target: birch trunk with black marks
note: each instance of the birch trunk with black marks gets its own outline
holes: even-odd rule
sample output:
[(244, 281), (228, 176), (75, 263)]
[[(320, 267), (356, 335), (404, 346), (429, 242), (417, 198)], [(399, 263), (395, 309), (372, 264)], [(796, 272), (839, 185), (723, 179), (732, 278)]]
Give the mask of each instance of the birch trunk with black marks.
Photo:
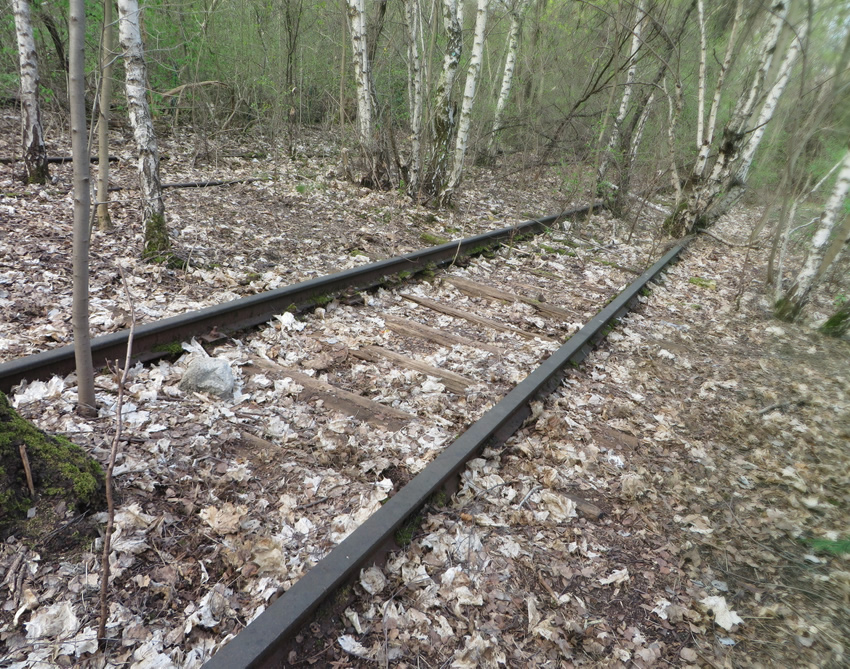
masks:
[(455, 125), (455, 107), (452, 102), (451, 96), (462, 52), (463, 41), (462, 36), (462, 3), (457, 0), (442, 0), (443, 23), (446, 34), (446, 44), (441, 73), (434, 94), (433, 116), (431, 123), (430, 143), (431, 147), (427, 173), (424, 177), (422, 186), (419, 192), (432, 196), (440, 193), (448, 173), (452, 139)]
[(608, 167), (613, 157), (613, 153), (618, 143), (620, 128), (628, 113), (637, 67), (637, 56), (642, 44), (642, 29), (648, 17), (645, 11), (645, 0), (641, 0), (638, 5), (635, 19), (636, 23), (632, 33), (632, 40), (623, 92), (619, 109), (613, 123), (607, 146), (602, 152), (596, 176), (597, 184), (600, 185), (604, 183)]
[(84, 64), (85, 28), (85, 0), (69, 0), (69, 97), (71, 121), (71, 137), (73, 161), (73, 208), (74, 216), (72, 250), (73, 295), (72, 300), (72, 323), (78, 390), (78, 411), (85, 415), (96, 415), (96, 402), (94, 386), (94, 372), (91, 351), (89, 320), (89, 262), (90, 228), (90, 165), (87, 141)]
[(407, 168), (407, 192), (413, 196), (418, 192), (420, 184), (422, 160), (423, 93), (424, 76), (420, 48), (422, 36), (421, 9), (420, 0), (405, 0), (404, 14), (407, 37), (408, 67), (408, 97), (411, 134), (411, 155)]
[(139, 16), (140, 12), (137, 0), (118, 0), (119, 28), (119, 42), (124, 56), (126, 94), (130, 121), (137, 147), (144, 232), (144, 242), (143, 257), (150, 260), (170, 260), (170, 241), (167, 232), (162, 188), (159, 171), (159, 154), (149, 105), (147, 99), (147, 75), (140, 29)]
[(749, 171), (766, 130), (776, 111), (781, 97), (787, 86), (794, 66), (803, 48), (803, 42), (799, 36), (808, 33), (808, 21), (804, 20), (797, 28), (780, 66), (774, 82), (765, 98), (754, 126), (749, 133), (749, 137), (742, 151), (738, 166), (723, 197), (711, 210), (711, 217), (715, 219), (725, 213), (740, 200), (746, 190)]
[(383, 170), (381, 166), (377, 138), (375, 133), (376, 105), (372, 84), (371, 63), (369, 57), (368, 30), (365, 6), (365, 0), (347, 0), (349, 33), (351, 39), (356, 88), (358, 137), (366, 169), (367, 175), (361, 178), (361, 183), (377, 187), (381, 181)]
[(824, 270), (821, 266), (827, 249), (827, 245), (840, 212), (850, 191), (850, 147), (847, 149), (834, 188), (820, 217), (816, 231), (807, 252), (801, 269), (792, 284), (775, 306), (774, 315), (781, 319), (791, 321), (798, 319), (810, 296), (811, 292), (816, 285), (818, 277), (823, 275)]
[(12, 0), (16, 31), (20, 72), (22, 139), (22, 150), (27, 182), (43, 184), (47, 182), (49, 175), (47, 155), (43, 134), (38, 93), (39, 77), (35, 43), (28, 0)]
[[(696, 183), (701, 179), (706, 167), (714, 138), (718, 113), (727, 75), (731, 66), (743, 15), (743, 0), (737, 0), (736, 8), (724, 58), (717, 76), (712, 103), (707, 122), (700, 132), (699, 123), (697, 136), (698, 154), (691, 175), (691, 182)], [(700, 97), (704, 105), (706, 83), (705, 78), (705, 54), (701, 55), (700, 79), (698, 86), (702, 93)], [(704, 117), (704, 107), (701, 106), (698, 112), (699, 117)], [(701, 27), (701, 31), (705, 30), (704, 23)]]
[(511, 22), (504, 68), (500, 91), (496, 106), (493, 123), (486, 151), (488, 159), (494, 159), (497, 147), (498, 137), (502, 129), (504, 115), (511, 92), (516, 65), (520, 34), (522, 29), (523, 17), (531, 0), (514, 0), (509, 9)]
[(482, 62), (485, 33), (489, 10), (490, 0), (478, 0), (473, 43), (466, 80), (463, 99), (454, 151), (452, 158), (452, 168), (445, 186), (440, 193), (440, 202), (444, 205), (449, 204), (462, 178), (464, 161), (468, 145), (473, 108)]
[(103, 27), (101, 51), (101, 78), (99, 102), (98, 133), (98, 147), (97, 210), (98, 227), (102, 232), (111, 228), (111, 220), (108, 207), (109, 169), (109, 154), (108, 131), (112, 93), (112, 77), (114, 50), (113, 0), (103, 0), (104, 9), (103, 16)]
[(352, 48), (355, 76), (358, 118), (358, 133), (361, 144), (364, 148), (372, 147), (374, 140), (374, 105), (371, 93), (370, 68), (368, 57), (366, 16), (365, 11), (365, 0), (347, 0), (348, 6), (349, 30), (352, 43)]
[(723, 192), (733, 184), (734, 173), (748, 136), (747, 128), (757, 101), (762, 94), (781, 32), (784, 25), (790, 2), (782, 0), (772, 7), (758, 52), (755, 72), (750, 77), (746, 93), (740, 98), (715, 147), (717, 155), (709, 176), (705, 177), (704, 172), (713, 144), (717, 114), (724, 81), (729, 67), (738, 26), (740, 22), (742, 4), (739, 0), (723, 66), (719, 75), (705, 136), (691, 177), (690, 190), (686, 205), (681, 204), (666, 223), (667, 230), (674, 236), (679, 237), (695, 230), (707, 227), (717, 219), (710, 210)]

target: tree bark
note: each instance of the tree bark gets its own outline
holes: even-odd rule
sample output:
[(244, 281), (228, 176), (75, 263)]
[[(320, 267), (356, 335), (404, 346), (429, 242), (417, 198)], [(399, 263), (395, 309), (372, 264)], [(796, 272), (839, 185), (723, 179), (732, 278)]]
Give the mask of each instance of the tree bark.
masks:
[(719, 76), (705, 137), (692, 174), (691, 189), (686, 206), (679, 206), (667, 223), (668, 232), (678, 237), (698, 229), (708, 227), (717, 217), (716, 212), (711, 212), (722, 192), (733, 185), (735, 168), (748, 135), (747, 126), (763, 89), (791, 1), (781, 1), (771, 8), (771, 14), (767, 21), (767, 30), (759, 48), (755, 73), (750, 79), (747, 93), (741, 97), (723, 131), (717, 147), (717, 155), (710, 175), (706, 178), (703, 174), (714, 137), (714, 126), (724, 78), (731, 60), (733, 42), (740, 19), (741, 5), (739, 1), (725, 59)]
[(112, 77), (114, 48), (113, 0), (103, 0), (103, 26), (101, 50), (101, 79), (99, 103), (98, 132), (98, 151), (99, 155), (97, 187), (97, 213), (98, 227), (102, 232), (111, 228), (111, 220), (108, 207), (109, 191), (109, 154), (108, 131), (112, 93)]
[(620, 128), (627, 115), (637, 68), (637, 56), (642, 44), (642, 29), (648, 17), (645, 11), (645, 0), (640, 0), (637, 9), (635, 26), (632, 32), (632, 44), (628, 62), (628, 67), (620, 107), (613, 123), (607, 146), (602, 153), (597, 171), (597, 185), (604, 182), (608, 166), (612, 158), (613, 152), (618, 143)]
[(496, 106), (492, 128), (486, 152), (490, 159), (494, 158), (499, 134), (501, 133), (504, 114), (511, 91), (514, 77), (520, 36), (524, 15), (531, 0), (515, 0), (509, 9), (511, 22), (504, 68), (500, 91)]
[(374, 118), (375, 112), (371, 90), (371, 78), (370, 63), (368, 59), (367, 31), (365, 7), (365, 0), (347, 0), (348, 7), (349, 29), (352, 45), (353, 59), (355, 71), (356, 90), (358, 110), (358, 128), (360, 143), (370, 156), (373, 152), (374, 144)]
[(434, 109), (431, 127), (431, 135), (430, 139), (431, 149), (428, 167), (428, 173), (425, 177), (422, 189), (429, 195), (440, 194), (448, 172), (451, 142), (455, 123), (455, 108), (451, 101), (451, 95), (462, 51), (462, 4), (457, 0), (442, 0), (443, 21), (446, 34), (446, 46), (441, 74), (434, 92)]
[(44, 142), (38, 93), (39, 77), (35, 43), (28, 0), (13, 0), (13, 7), (16, 30), (20, 71), (21, 93), (21, 111), (23, 155), (27, 182), (43, 184), (49, 179), (47, 152)]
[(463, 102), (458, 126), (458, 130), (452, 162), (452, 167), (446, 184), (440, 194), (440, 201), (444, 205), (450, 202), (461, 180), (465, 155), (467, 151), (473, 106), (482, 62), (485, 33), (489, 10), (490, 0), (478, 0), (473, 45), (466, 79)]
[(420, 186), (422, 155), (421, 141), (422, 137), (423, 115), (423, 77), (422, 60), (419, 47), (422, 35), (421, 12), (420, 0), (406, 0), (404, 6), (405, 16), (405, 24), (408, 42), (408, 69), (409, 79), (408, 83), (409, 113), (411, 133), (411, 157), (408, 164), (407, 179), (408, 194), (415, 195), (418, 191)]
[(820, 217), (818, 226), (801, 268), (796, 278), (784, 295), (776, 304), (774, 312), (775, 316), (783, 320), (793, 321), (798, 319), (810, 296), (812, 290), (816, 285), (818, 276), (823, 274), (821, 267), (831, 233), (850, 189), (850, 146), (846, 152), (832, 193)]
[(165, 211), (159, 169), (159, 154), (150, 110), (146, 95), (147, 91), (147, 76), (139, 20), (140, 11), (137, 0), (118, 0), (119, 26), (119, 42), (124, 55), (126, 93), (130, 119), (139, 156), (138, 162), (143, 211), (144, 239), (143, 257), (149, 260), (171, 260), (170, 243), (166, 226)]
[(88, 159), (84, 70), (85, 58), (85, 0), (70, 0), (69, 41), (69, 97), (71, 116), (71, 137), (73, 158), (74, 198), (73, 202), (74, 218), (72, 252), (73, 256), (73, 269), (72, 326), (73, 330), (78, 392), (77, 410), (84, 415), (96, 415), (96, 402), (94, 386), (94, 372), (91, 351), (89, 320), (89, 253), (90, 231), (90, 163)]

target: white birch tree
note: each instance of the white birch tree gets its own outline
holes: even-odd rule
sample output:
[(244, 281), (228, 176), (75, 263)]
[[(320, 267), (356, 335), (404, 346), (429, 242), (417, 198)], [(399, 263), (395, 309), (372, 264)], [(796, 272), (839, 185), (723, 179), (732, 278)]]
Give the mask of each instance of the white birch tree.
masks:
[(46, 183), (49, 177), (47, 153), (44, 141), (38, 92), (39, 84), (39, 76), (35, 43), (28, 0), (12, 0), (16, 31), (20, 72), (21, 110), (23, 157), (27, 183)]
[(807, 302), (819, 276), (823, 275), (821, 268), (829, 239), (850, 190), (850, 147), (848, 147), (843, 159), (834, 188), (819, 219), (817, 229), (804, 259), (801, 269), (781, 299), (776, 304), (774, 313), (779, 318), (785, 320), (797, 320)]
[(101, 79), (99, 101), (98, 134), (98, 147), (97, 212), (98, 227), (102, 231), (108, 230), (112, 226), (108, 206), (109, 190), (109, 154), (108, 131), (112, 93), (112, 76), (114, 53), (114, 43), (113, 0), (103, 0), (103, 25), (101, 51)]
[(490, 4), (490, 0), (478, 0), (472, 50), (470, 56), (470, 62), (468, 67), (463, 99), (454, 151), (452, 159), (452, 168), (446, 183), (440, 194), (440, 202), (444, 205), (450, 202), (462, 176), (464, 160), (468, 145), (473, 106), (477, 88), (483, 54), (484, 40)]
[(74, 217), (72, 251), (73, 277), (72, 322), (78, 390), (77, 410), (84, 415), (97, 415), (94, 385), (94, 372), (91, 351), (89, 317), (90, 176), (90, 167), (87, 140), (84, 66), (85, 62), (85, 0), (69, 0), (69, 97), (71, 117), (71, 136), (73, 160), (73, 203)]
[(457, 0), (442, 0), (442, 11), (444, 27), (446, 34), (446, 44), (441, 73), (433, 95), (433, 111), (431, 123), (430, 141), (431, 147), (427, 173), (417, 194), (418, 199), (421, 190), (430, 195), (440, 194), (448, 172), (452, 137), (455, 124), (455, 109), (450, 99), (463, 48), (462, 31), (462, 3)]
[(680, 205), (668, 221), (667, 228), (676, 237), (710, 225), (719, 213), (711, 211), (721, 194), (729, 188), (734, 179), (735, 171), (749, 134), (748, 126), (758, 100), (761, 98), (786, 18), (791, 0), (781, 0), (771, 8), (757, 53), (755, 70), (747, 79), (747, 89), (740, 98), (722, 132), (715, 147), (717, 154), (710, 175), (705, 177), (704, 172), (715, 137), (715, 125), (725, 77), (728, 72), (742, 9), (742, 1), (738, 0), (735, 19), (718, 81), (705, 135), (691, 177), (691, 188), (686, 205)]
[(500, 91), (497, 101), (493, 123), (486, 151), (488, 157), (492, 159), (495, 155), (499, 135), (502, 129), (503, 119), (512, 88), (519, 45), (519, 40), (522, 28), (524, 15), (530, 3), (530, 0), (513, 0), (507, 5), (510, 18), (510, 26), (507, 50)]
[(407, 35), (408, 69), (408, 92), (409, 114), (411, 130), (411, 157), (408, 164), (407, 175), (408, 192), (413, 195), (419, 190), (422, 162), (423, 98), (424, 76), (419, 44), (422, 37), (421, 5), (419, 0), (405, 0), (404, 10), (405, 26)]
[(374, 153), (374, 142), (375, 106), (372, 91), (370, 62), (368, 58), (367, 25), (365, 6), (365, 0), (347, 0), (350, 38), (351, 38), (356, 87), (358, 135), (361, 145), (370, 160)]
[(716, 218), (730, 209), (743, 195), (746, 189), (749, 172), (756, 154), (767, 128), (777, 109), (779, 101), (787, 86), (794, 66), (803, 48), (802, 36), (808, 32), (808, 20), (804, 19), (797, 28), (778, 70), (775, 80), (762, 104), (758, 117), (742, 151), (739, 162), (725, 195), (711, 210), (712, 217)]
[(137, 0), (118, 0), (119, 28), (119, 42), (124, 56), (126, 94), (130, 120), (138, 152), (138, 166), (143, 209), (144, 241), (143, 257), (152, 260), (172, 260), (169, 237), (167, 232), (162, 188), (159, 170), (159, 155), (153, 123), (147, 98), (147, 76), (139, 20), (140, 11)]
[(620, 128), (627, 115), (637, 69), (637, 56), (642, 44), (642, 31), (648, 17), (645, 11), (645, 0), (640, 0), (637, 9), (635, 26), (632, 32), (632, 39), (626, 75), (621, 102), (617, 115), (614, 120), (608, 142), (601, 155), (596, 177), (598, 185), (604, 182), (608, 167), (619, 139)]

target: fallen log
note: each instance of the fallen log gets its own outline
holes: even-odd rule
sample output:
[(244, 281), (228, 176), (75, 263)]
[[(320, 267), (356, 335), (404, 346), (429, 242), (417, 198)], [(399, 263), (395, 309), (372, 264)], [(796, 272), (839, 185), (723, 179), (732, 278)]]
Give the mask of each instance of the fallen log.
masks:
[[(270, 179), (260, 178), (244, 178), (246, 179), (224, 180), (214, 180), (194, 182), (184, 182), (167, 184), (162, 184), (162, 189), (175, 188), (199, 188), (231, 185), (243, 183), (250, 183), (260, 181), (270, 181)], [(109, 192), (115, 192), (125, 190), (137, 190), (137, 187), (114, 186), (109, 188)]]
[[(56, 156), (47, 158), (48, 163), (57, 164), (69, 163), (73, 160), (71, 156)], [(0, 157), (0, 164), (12, 164), (20, 162), (24, 162), (22, 158), (14, 157)], [(109, 156), (109, 162), (117, 162), (121, 159), (116, 156)], [(98, 162), (98, 156), (90, 156), (90, 162), (94, 163)]]

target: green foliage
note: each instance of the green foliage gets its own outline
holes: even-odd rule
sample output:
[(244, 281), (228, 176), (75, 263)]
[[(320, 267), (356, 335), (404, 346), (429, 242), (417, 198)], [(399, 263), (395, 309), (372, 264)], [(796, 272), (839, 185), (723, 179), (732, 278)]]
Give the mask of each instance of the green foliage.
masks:
[(426, 232), (420, 233), (420, 240), (424, 243), (429, 244), (435, 246), (441, 245), (447, 243), (449, 240), (445, 238), (438, 235)]
[(828, 553), (834, 555), (845, 555), (850, 554), (850, 539), (838, 540), (836, 541), (828, 539), (818, 538), (809, 538), (804, 541), (816, 552)]
[(152, 348), (152, 352), (165, 353), (174, 356), (182, 355), (183, 351), (182, 343), (178, 340), (173, 340), (175, 341), (157, 345)]
[(706, 279), (701, 277), (692, 277), (687, 281), (691, 284), (704, 288), (712, 290), (717, 290), (717, 285), (715, 280)]

